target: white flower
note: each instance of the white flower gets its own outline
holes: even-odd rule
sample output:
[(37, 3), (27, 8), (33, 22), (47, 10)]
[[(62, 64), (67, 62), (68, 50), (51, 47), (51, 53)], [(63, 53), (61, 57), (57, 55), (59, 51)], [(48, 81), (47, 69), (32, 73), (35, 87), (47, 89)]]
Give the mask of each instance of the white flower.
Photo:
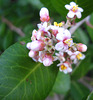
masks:
[(69, 10), (69, 13), (66, 15), (70, 18), (73, 18), (76, 14), (77, 18), (81, 18), (82, 14), (81, 16), (81, 12), (83, 12), (83, 10), (80, 6), (79, 8), (78, 5), (77, 6), (75, 2), (71, 2), (69, 6), (68, 4), (64, 6), (66, 7), (65, 8)]

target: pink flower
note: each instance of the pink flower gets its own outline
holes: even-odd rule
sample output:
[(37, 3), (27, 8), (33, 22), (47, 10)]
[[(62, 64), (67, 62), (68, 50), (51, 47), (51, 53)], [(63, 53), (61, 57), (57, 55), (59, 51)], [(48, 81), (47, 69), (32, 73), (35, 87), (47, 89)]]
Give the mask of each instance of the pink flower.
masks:
[(66, 74), (70, 72), (72, 72), (72, 70), (71, 66), (69, 62), (65, 62), (64, 64), (63, 62), (59, 68), (60, 71), (65, 73)]
[(83, 52), (85, 52), (87, 50), (87, 46), (84, 44), (80, 43), (76, 45), (78, 46), (77, 47), (78, 51)]
[(49, 13), (48, 9), (44, 7), (42, 9), (41, 7), (40, 14), (40, 19), (42, 22), (46, 22), (44, 21), (48, 22), (50, 20)]
[(44, 48), (44, 42), (42, 41), (37, 40), (32, 42), (31, 42), (30, 46), (31, 50), (36, 51), (42, 51)]
[(67, 49), (69, 45), (70, 46), (71, 46), (73, 42), (71, 38), (71, 34), (66, 28), (66, 30), (62, 28), (60, 28), (59, 32), (56, 37), (58, 41), (58, 42), (55, 46), (55, 47), (56, 50), (60, 51), (64, 50), (63, 51)]
[(66, 15), (70, 18), (74, 18), (75, 14), (77, 17), (77, 18), (81, 18), (82, 14), (81, 16), (81, 12), (83, 12), (83, 10), (80, 6), (79, 8), (78, 5), (77, 6), (75, 2), (71, 2), (69, 6), (68, 4), (64, 6), (66, 7), (65, 8), (69, 10), (69, 13)]

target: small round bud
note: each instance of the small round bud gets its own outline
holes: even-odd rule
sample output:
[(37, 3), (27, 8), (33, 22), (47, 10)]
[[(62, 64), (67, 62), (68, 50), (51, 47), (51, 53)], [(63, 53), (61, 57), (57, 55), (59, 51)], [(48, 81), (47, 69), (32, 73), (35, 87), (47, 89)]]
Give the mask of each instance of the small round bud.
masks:
[(27, 43), (26, 47), (29, 49), (31, 49), (31, 42)]
[(49, 13), (48, 9), (44, 7), (42, 9), (41, 7), (40, 14), (40, 19), (42, 22), (46, 22), (44, 21), (48, 22), (50, 20)]
[(29, 55), (29, 57), (33, 57), (32, 58), (36, 56), (38, 53), (39, 52), (35, 51), (30, 50)]
[(78, 51), (83, 52), (85, 52), (87, 50), (87, 46), (84, 44), (80, 43), (76, 45), (78, 46), (77, 47)]
[(44, 49), (44, 42), (42, 41), (36, 41), (38, 40), (31, 42), (31, 50), (36, 51), (40, 51)]

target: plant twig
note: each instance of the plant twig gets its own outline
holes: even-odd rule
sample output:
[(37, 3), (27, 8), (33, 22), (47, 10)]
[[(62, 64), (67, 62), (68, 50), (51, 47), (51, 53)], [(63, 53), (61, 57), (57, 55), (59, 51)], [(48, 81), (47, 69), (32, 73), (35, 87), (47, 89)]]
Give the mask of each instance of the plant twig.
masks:
[(77, 28), (81, 26), (85, 21), (86, 23), (86, 19), (87, 20), (89, 16), (86, 17), (86, 18), (77, 23), (76, 24), (76, 25), (71, 27), (69, 30), (71, 33), (72, 35), (76, 30)]
[(14, 31), (22, 37), (26, 36), (25, 35), (20, 28), (19, 28), (15, 26), (8, 20), (4, 17), (1, 18), (2, 22), (3, 22), (9, 26), (10, 30)]

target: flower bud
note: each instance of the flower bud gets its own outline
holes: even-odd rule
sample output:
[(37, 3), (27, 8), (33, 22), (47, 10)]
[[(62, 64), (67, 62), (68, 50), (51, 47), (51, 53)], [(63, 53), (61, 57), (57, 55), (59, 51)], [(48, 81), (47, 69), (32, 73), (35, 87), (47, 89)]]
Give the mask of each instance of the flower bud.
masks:
[(37, 56), (38, 52), (36, 51), (30, 50), (29, 55), (29, 57), (33, 57), (32, 58), (36, 56)]
[(49, 13), (48, 9), (44, 7), (42, 9), (41, 7), (40, 14), (40, 19), (42, 22), (46, 22), (44, 21), (48, 22), (50, 20)]
[(48, 54), (47, 53), (43, 59), (43, 62), (44, 66), (49, 66), (53, 63), (53, 59), (52, 55)]
[(31, 50), (36, 51), (40, 51), (44, 49), (44, 42), (42, 41), (36, 41), (38, 40), (31, 42)]
[(85, 52), (87, 50), (87, 46), (84, 44), (80, 43), (76, 45), (78, 46), (77, 47), (78, 51), (83, 52)]

